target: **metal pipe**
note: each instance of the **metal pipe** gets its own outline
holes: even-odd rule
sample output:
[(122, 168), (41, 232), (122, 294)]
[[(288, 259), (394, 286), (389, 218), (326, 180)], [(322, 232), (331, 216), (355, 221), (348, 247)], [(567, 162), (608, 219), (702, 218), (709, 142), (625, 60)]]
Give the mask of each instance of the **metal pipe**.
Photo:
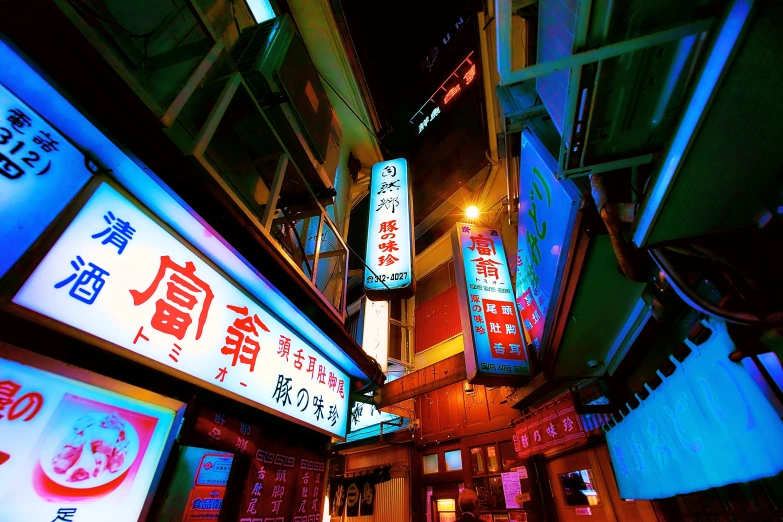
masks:
[(715, 24), (715, 17), (703, 20), (651, 34), (607, 45), (594, 49), (570, 55), (559, 60), (540, 63), (513, 71), (506, 75), (501, 74), (501, 85), (509, 85), (564, 70), (600, 61), (674, 41), (696, 34), (708, 31)]
[(669, 283), (677, 294), (683, 301), (694, 309), (709, 316), (717, 318), (730, 323), (746, 326), (777, 326), (783, 324), (783, 312), (779, 311), (765, 316), (760, 316), (750, 313), (729, 311), (709, 302), (692, 289), (682, 278), (661, 249), (652, 249), (650, 255), (666, 276)]
[(633, 281), (644, 282), (643, 271), (640, 267), (640, 258), (637, 252), (623, 236), (621, 228), (621, 216), (617, 205), (607, 201), (607, 194), (603, 174), (592, 174), (590, 178), (592, 195), (600, 215), (606, 226), (618, 262), (624, 274)]

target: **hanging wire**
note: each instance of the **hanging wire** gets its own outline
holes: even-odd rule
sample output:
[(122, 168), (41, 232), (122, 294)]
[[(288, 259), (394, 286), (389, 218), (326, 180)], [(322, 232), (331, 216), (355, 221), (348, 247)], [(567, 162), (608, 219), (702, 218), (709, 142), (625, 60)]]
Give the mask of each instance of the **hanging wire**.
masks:
[(366, 124), (363, 118), (358, 115), (357, 113), (345, 99), (341, 94), (317, 68), (316, 70), (317, 74), (321, 77), (331, 89), (354, 115), (358, 120), (370, 133), (375, 139), (378, 144), (388, 156), (386, 157), (392, 158), (393, 156), (380, 139), (375, 131)]

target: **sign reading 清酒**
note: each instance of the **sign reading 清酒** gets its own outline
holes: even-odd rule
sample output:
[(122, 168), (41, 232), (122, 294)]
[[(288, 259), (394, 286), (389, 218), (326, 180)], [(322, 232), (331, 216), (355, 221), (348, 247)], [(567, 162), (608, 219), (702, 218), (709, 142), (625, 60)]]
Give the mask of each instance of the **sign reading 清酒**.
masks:
[(121, 355), (155, 362), (157, 366), (251, 401), (254, 405), (340, 438), (345, 436), (348, 407), (348, 375), (303, 340), (301, 336), (245, 294), (109, 185), (102, 183), (14, 298), (13, 302), (111, 343)]
[(368, 232), (364, 289), (369, 300), (386, 300), (393, 295), (403, 298), (411, 297), (415, 291), (415, 279), (413, 275), (413, 264), (414, 254), (412, 209), (408, 179), (408, 168), (406, 159), (400, 158), (374, 164), (372, 169), (370, 190)]
[(469, 381), (481, 384), (499, 384), (505, 382), (516, 382), (515, 377), (529, 376), (530, 370), (526, 348), (515, 305), (513, 289), (501, 237), (497, 230), (459, 222), (453, 231), (452, 238), (463, 335), (466, 366)]

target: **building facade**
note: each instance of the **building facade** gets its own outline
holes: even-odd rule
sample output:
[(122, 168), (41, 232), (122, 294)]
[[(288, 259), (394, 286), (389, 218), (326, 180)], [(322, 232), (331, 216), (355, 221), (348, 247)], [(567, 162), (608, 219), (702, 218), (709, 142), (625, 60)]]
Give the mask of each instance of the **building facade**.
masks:
[(351, 393), (384, 382), (383, 370), (353, 339), (345, 327), (349, 251), (346, 246), (353, 186), (363, 171), (381, 159), (376, 138), (377, 118), (348, 34), (328, 2), (11, 2), (3, 6), (1, 96), (3, 105), (2, 228), (0, 372), (0, 477), (3, 491), (3, 520), (237, 520), (322, 520), (332, 443), (346, 438)]
[[(417, 227), (428, 232), (427, 247), (416, 251), (417, 294), (402, 305), (412, 356), (374, 396), (378, 409), (406, 418), (406, 427), (389, 434), (367, 433), (336, 448), (353, 459), (408, 449), (411, 509), (398, 520), (453, 521), (461, 515), (456, 500), (462, 487), (477, 490), (482, 520), (725, 520), (778, 519), (781, 515), (780, 480), (783, 464), (773, 446), (782, 426), (779, 305), (773, 304), (781, 279), (762, 259), (774, 259), (781, 251), (778, 210), (780, 178), (774, 154), (764, 143), (777, 108), (766, 114), (778, 76), (767, 77), (762, 64), (781, 48), (771, 24), (782, 16), (779, 7), (765, 2), (633, 3), (501, 0), (474, 5), (486, 119), (488, 171), (479, 172), (479, 184), (461, 186), (439, 211), (417, 217)], [(453, 240), (455, 213), (462, 224), (495, 229), (495, 244), (511, 268), (519, 324), (523, 325), (531, 376), (475, 382), (468, 351), (478, 350), (476, 317), (466, 323), (464, 303), (473, 291), (459, 288), (466, 269)], [(726, 133), (727, 121), (743, 127), (741, 145)], [(486, 301), (469, 301), (486, 320)], [(739, 105), (751, 110), (753, 121), (739, 116)], [(499, 346), (494, 354), (498, 368), (505, 354)], [(476, 205), (480, 214), (467, 217), (467, 206)]]

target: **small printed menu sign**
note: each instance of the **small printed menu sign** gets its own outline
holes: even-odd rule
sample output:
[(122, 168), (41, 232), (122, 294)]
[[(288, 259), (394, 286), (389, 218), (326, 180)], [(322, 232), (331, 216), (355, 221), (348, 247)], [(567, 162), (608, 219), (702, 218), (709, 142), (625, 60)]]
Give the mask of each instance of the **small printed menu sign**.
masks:
[[(322, 513), (322, 502), (325, 495), (326, 459), (324, 455), (315, 451), (283, 443), (266, 435), (261, 426), (201, 406), (195, 425), (190, 429), (183, 431), (182, 439), (188, 444), (213, 448), (247, 456), (250, 461), (250, 468), (244, 481), (237, 522), (263, 522), (269, 520), (280, 522), (320, 522)], [(215, 466), (230, 465), (230, 462), (215, 461)]]

